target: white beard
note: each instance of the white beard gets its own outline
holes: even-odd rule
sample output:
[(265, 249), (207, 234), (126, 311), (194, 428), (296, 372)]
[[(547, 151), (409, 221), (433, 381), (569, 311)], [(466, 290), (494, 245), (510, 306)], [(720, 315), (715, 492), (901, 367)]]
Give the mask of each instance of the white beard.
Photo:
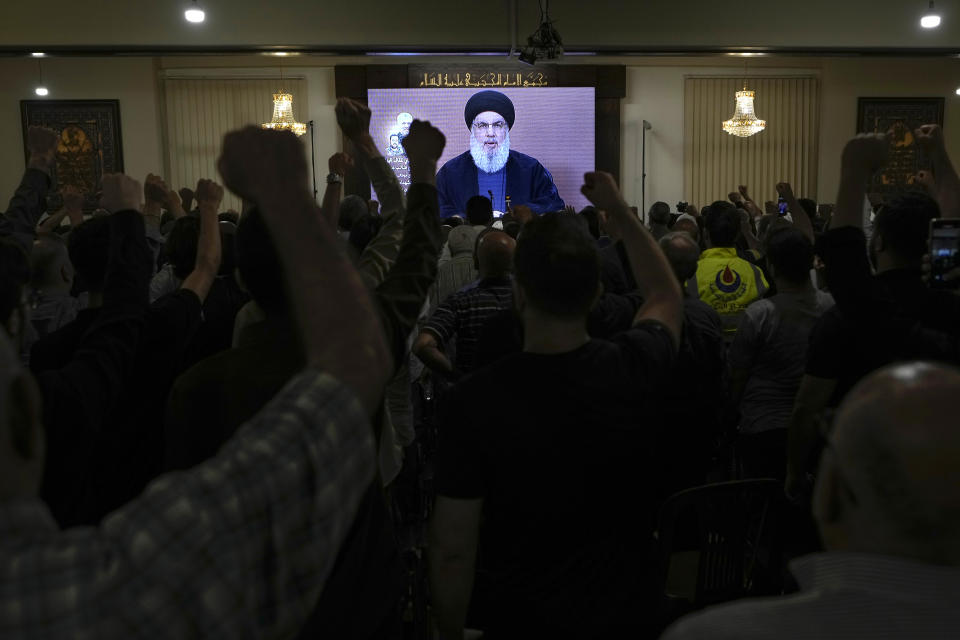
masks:
[(502, 143), (492, 152), (487, 152), (484, 148), (483, 144), (478, 141), (474, 135), (470, 135), (470, 151), (474, 162), (478, 169), (488, 173), (495, 173), (503, 169), (509, 158), (510, 145), (509, 136), (509, 132), (507, 132)]

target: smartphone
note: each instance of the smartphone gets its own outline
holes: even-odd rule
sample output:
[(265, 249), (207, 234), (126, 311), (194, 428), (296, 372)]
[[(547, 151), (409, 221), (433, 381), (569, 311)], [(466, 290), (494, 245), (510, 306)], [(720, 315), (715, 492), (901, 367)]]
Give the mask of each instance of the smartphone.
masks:
[(955, 278), (949, 282), (945, 277), (947, 273), (960, 267), (960, 218), (931, 219), (930, 226), (930, 237), (929, 242), (931, 269), (930, 278), (930, 284), (932, 288), (946, 289), (960, 287), (960, 278)]
[(784, 216), (787, 212), (788, 206), (786, 200), (781, 196), (780, 196), (777, 203), (779, 215)]

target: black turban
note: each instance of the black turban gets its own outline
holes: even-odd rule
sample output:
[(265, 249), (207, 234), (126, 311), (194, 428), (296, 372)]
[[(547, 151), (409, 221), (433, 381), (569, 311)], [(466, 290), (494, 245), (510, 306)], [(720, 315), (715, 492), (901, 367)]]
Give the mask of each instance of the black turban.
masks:
[(464, 114), (467, 127), (471, 128), (474, 120), (478, 114), (488, 111), (496, 112), (503, 117), (507, 124), (508, 128), (512, 129), (515, 118), (514, 105), (506, 95), (497, 91), (489, 90), (484, 90), (473, 95), (466, 103)]

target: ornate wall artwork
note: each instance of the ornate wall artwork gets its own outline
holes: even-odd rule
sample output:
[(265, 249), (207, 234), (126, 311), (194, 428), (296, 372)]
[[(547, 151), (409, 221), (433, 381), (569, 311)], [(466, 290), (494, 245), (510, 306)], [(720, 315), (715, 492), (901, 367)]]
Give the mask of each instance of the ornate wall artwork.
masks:
[[(106, 173), (123, 172), (123, 163), (119, 100), (23, 100), (21, 108), (24, 144), (28, 126), (42, 126), (54, 130), (59, 136), (54, 173), (52, 177), (52, 192), (68, 185), (76, 186), (84, 195), (84, 209), (89, 211), (97, 208), (102, 176)], [(25, 158), (29, 154), (25, 147)]]
[(870, 192), (879, 195), (903, 190), (914, 186), (917, 171), (930, 168), (930, 161), (914, 141), (914, 130), (925, 124), (938, 124), (943, 126), (944, 98), (858, 98), (857, 133), (890, 133), (892, 137), (890, 158), (887, 166), (872, 181)]

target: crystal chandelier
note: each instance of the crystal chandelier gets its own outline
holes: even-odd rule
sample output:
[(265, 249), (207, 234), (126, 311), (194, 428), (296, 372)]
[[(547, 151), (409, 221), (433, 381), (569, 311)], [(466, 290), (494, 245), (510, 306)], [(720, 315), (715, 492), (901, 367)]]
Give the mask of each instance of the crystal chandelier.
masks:
[(262, 128), (283, 131), (291, 131), (297, 136), (303, 136), (306, 132), (308, 126), (304, 123), (294, 121), (292, 106), (293, 99), (292, 94), (280, 92), (273, 95), (273, 114), (271, 122), (261, 124)]
[(747, 90), (745, 85), (743, 91), (736, 91), (736, 105), (735, 112), (732, 118), (722, 123), (723, 129), (729, 134), (741, 137), (748, 137), (765, 130), (766, 121), (758, 119), (754, 112), (754, 105), (755, 91)]

